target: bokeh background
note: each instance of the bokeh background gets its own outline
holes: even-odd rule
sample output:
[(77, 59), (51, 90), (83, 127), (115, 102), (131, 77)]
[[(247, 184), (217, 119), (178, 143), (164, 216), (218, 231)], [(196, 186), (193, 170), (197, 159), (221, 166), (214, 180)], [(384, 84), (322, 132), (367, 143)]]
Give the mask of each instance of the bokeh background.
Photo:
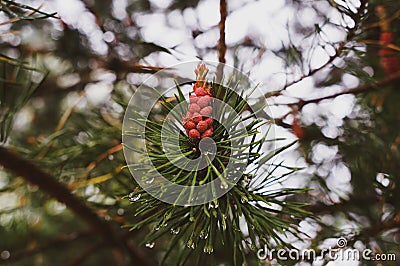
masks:
[[(281, 138), (276, 144), (283, 146), (297, 139), (297, 144), (280, 154), (278, 159), (299, 170), (289, 175), (280, 186), (312, 189), (296, 198), (309, 204), (310, 217), (299, 222), (300, 230), (308, 235), (299, 240), (289, 234), (283, 237), (298, 248), (313, 248), (317, 250), (334, 245), (337, 238), (343, 235), (348, 241), (348, 246), (362, 250), (368, 247), (378, 253), (396, 253), (399, 261), (400, 229), (400, 113), (398, 107), (400, 96), (399, 38), (400, 4), (397, 0), (330, 0), (310, 1), (292, 0), (260, 1), (227, 0), (225, 29), (221, 32), (221, 2), (214, 0), (104, 0), (51, 0), (47, 1), (0, 1), (0, 108), (2, 147), (14, 153), (15, 159), (2, 151), (0, 158), (0, 195), (0, 265), (156, 265), (168, 245), (168, 237), (161, 238), (154, 245), (138, 246), (149, 227), (129, 232), (129, 226), (142, 218), (133, 216), (132, 206), (126, 197), (136, 186), (124, 164), (121, 141), (122, 118), (130, 97), (137, 87), (157, 70), (190, 60), (223, 60), (244, 72), (259, 85), (275, 120), (274, 133)], [(292, 262), (301, 265), (397, 265), (399, 262), (335, 262), (328, 260)], [(231, 265), (231, 251), (222, 249), (206, 256), (211, 265)], [(37, 183), (20, 173), (41, 170), (50, 174)], [(72, 208), (59, 200), (69, 191), (81, 202)], [(249, 265), (257, 265), (257, 260), (249, 258)], [(86, 208), (94, 212), (96, 216), (85, 214)], [(28, 158), (36, 165), (26, 165)], [(46, 183), (47, 177), (57, 182)], [(165, 264), (174, 265), (173, 258)]]

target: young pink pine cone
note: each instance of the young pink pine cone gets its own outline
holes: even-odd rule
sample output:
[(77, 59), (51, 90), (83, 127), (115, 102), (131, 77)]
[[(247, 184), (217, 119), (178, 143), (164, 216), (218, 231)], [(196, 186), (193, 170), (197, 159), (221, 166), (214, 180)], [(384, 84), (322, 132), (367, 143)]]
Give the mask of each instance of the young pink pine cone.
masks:
[(209, 71), (204, 64), (199, 64), (195, 71), (196, 75), (196, 82), (193, 87), (193, 92), (190, 96), (190, 103), (188, 107), (188, 111), (184, 117), (183, 115), (182, 121), (186, 130), (186, 132), (191, 140), (196, 142), (203, 138), (212, 137), (213, 133), (213, 120), (210, 116), (213, 109), (211, 105), (213, 97), (210, 86), (206, 83), (205, 77)]

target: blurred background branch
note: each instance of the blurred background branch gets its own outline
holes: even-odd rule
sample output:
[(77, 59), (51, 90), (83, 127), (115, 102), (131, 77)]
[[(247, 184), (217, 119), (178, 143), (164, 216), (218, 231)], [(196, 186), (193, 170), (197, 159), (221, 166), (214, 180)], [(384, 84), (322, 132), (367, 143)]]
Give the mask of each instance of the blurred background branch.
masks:
[[(285, 146), (297, 140), (297, 144), (282, 152), (275, 165), (292, 171), (287, 180), (278, 185), (284, 188), (308, 188), (313, 192), (284, 197), (288, 203), (300, 201), (309, 203), (307, 210), (315, 214), (299, 221), (299, 229), (310, 237), (280, 231), (281, 238), (299, 248), (326, 246), (332, 237), (347, 236), (353, 248), (377, 246), (382, 252), (398, 252), (400, 203), (399, 178), (400, 145), (399, 88), (400, 6), (397, 0), (328, 1), (268, 0), (250, 2), (193, 0), (185, 1), (128, 0), (92, 1), (0, 1), (0, 133), (2, 145), (0, 149), (0, 255), (2, 263), (17, 265), (92, 265), (96, 264), (127, 265), (140, 261), (140, 265), (155, 265), (171, 246), (171, 236), (163, 236), (147, 248), (138, 246), (154, 228), (150, 225), (129, 233), (125, 228), (142, 222), (146, 217), (132, 215), (142, 207), (130, 203), (126, 196), (138, 188), (125, 166), (121, 143), (121, 124), (130, 96), (152, 73), (181, 62), (200, 59), (224, 62), (241, 70), (260, 85), (260, 89), (269, 103), (269, 114), (276, 122), (274, 126), (277, 145)], [(234, 252), (223, 245), (216, 247), (212, 256), (201, 251), (187, 257), (187, 266), (199, 262), (209, 265), (233, 264)], [(178, 257), (191, 253), (182, 237), (175, 242), (165, 265), (173, 265)], [(251, 227), (240, 223), (235, 232), (241, 232), (243, 241), (251, 245)], [(245, 255), (249, 265), (258, 263), (249, 250)], [(157, 214), (163, 210), (154, 208), (151, 214)], [(163, 116), (162, 111), (158, 110), (156, 116)]]

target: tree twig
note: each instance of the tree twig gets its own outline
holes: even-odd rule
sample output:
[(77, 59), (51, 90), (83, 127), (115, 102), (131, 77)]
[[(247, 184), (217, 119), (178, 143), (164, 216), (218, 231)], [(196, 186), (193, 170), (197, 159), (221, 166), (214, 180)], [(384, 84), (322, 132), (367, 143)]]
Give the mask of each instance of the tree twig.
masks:
[[(23, 178), (27, 181), (38, 186), (41, 190), (64, 204), (73, 212), (90, 226), (90, 228), (100, 234), (106, 243), (112, 246), (127, 250), (126, 245), (117, 237), (112, 228), (111, 225), (102, 220), (100, 217), (81, 200), (71, 193), (66, 187), (61, 184), (52, 176), (30, 161), (20, 157), (16, 154), (3, 147), (0, 147), (0, 164), (7, 170)], [(137, 262), (141, 265), (154, 265), (148, 260), (144, 260), (129, 252), (132, 260)]]
[(305, 74), (298, 79), (289, 83), (286, 84), (283, 89), (284, 90), (289, 87), (299, 82), (308, 77), (312, 76), (326, 67), (333, 63), (333, 61), (341, 55), (343, 48), (345, 44), (344, 42), (341, 42), (336, 50), (334, 55), (330, 56), (326, 63), (317, 68), (311, 70), (306, 74)]
[(225, 39), (225, 26), (227, 15), (227, 4), (226, 0), (220, 0), (220, 15), (219, 30), (220, 36), (217, 49), (218, 49), (218, 58), (220, 63), (224, 63), (226, 62), (225, 57), (226, 51), (227, 49)]
[[(299, 111), (300, 110), (306, 105), (312, 103), (316, 103), (320, 102), (324, 100), (335, 98), (341, 95), (350, 94), (357, 94), (366, 92), (376, 90), (383, 86), (385, 86), (392, 83), (400, 81), (400, 71), (399, 71), (384, 79), (380, 81), (369, 84), (365, 84), (354, 88), (347, 89), (337, 93), (326, 96), (321, 97), (312, 99), (298, 99), (298, 102), (290, 103), (280, 103), (275, 105), (296, 106), (297, 106)], [(280, 119), (275, 119), (278, 120), (282, 120)], [(286, 115), (282, 116), (285, 117)]]
[(327, 205), (328, 204), (318, 203), (314, 204), (307, 207), (306, 210), (311, 212), (316, 215), (318, 215), (328, 213), (332, 213), (338, 211), (347, 211), (346, 207), (362, 207), (366, 205), (367, 204), (371, 205), (379, 202), (380, 199), (376, 197), (366, 197), (364, 198), (352, 198), (349, 200), (338, 203)]
[(227, 15), (227, 4), (226, 0), (220, 0), (220, 21), (218, 26), (219, 28), (219, 34), (220, 36), (217, 47), (219, 64), (218, 63), (216, 76), (217, 82), (221, 82), (223, 78), (223, 73), (224, 63), (226, 62), (225, 57), (226, 51), (227, 49), (225, 39), (225, 26)]
[(379, 222), (373, 225), (368, 228), (364, 229), (360, 234), (360, 236), (364, 236), (368, 237), (377, 235), (382, 232), (385, 231), (396, 228), (400, 228), (400, 214), (397, 214), (392, 220), (384, 222)]
[(92, 255), (92, 254), (105, 246), (105, 243), (103, 242), (99, 242), (85, 249), (80, 255), (76, 257), (71, 261), (66, 263), (65, 266), (76, 266), (81, 264)]
[(318, 98), (306, 100), (300, 100), (297, 104), (300, 110), (304, 105), (311, 103), (317, 103), (323, 100), (335, 98), (341, 95), (350, 94), (357, 94), (366, 92), (378, 89), (383, 86), (387, 85), (394, 82), (400, 81), (400, 71), (378, 82), (375, 82), (371, 84), (367, 84), (363, 85), (353, 88), (344, 90), (340, 92), (330, 95)]
[(42, 252), (48, 249), (55, 248), (59, 248), (69, 244), (76, 240), (92, 235), (92, 231), (85, 231), (81, 233), (74, 233), (66, 235), (63, 235), (46, 243), (40, 245), (36, 245), (32, 247), (28, 247), (23, 249), (14, 251), (14, 248), (10, 248), (10, 249), (12, 255), (9, 259), (1, 261), (0, 259), (0, 264), (4, 263), (8, 263), (15, 262)]
[(310, 77), (314, 75), (328, 66), (332, 64), (335, 59), (342, 55), (347, 43), (349, 43), (355, 35), (355, 32), (359, 29), (358, 25), (359, 25), (361, 19), (361, 15), (359, 14), (363, 14), (363, 10), (365, 10), (366, 6), (366, 1), (361, 1), (361, 5), (358, 9), (357, 18), (355, 18), (355, 25), (351, 28), (348, 29), (347, 36), (346, 40), (339, 43), (337, 48), (335, 50), (335, 54), (329, 57), (329, 59), (324, 64), (317, 68), (311, 70), (301, 76), (297, 79), (287, 83), (282, 88), (278, 90), (273, 92), (273, 96), (270, 92), (264, 95), (265, 97), (276, 96), (281, 94), (281, 92), (285, 90), (291, 86), (303, 80), (308, 77)]
[(106, 238), (109, 239), (112, 234), (111, 228), (105, 223), (89, 208), (79, 199), (72, 194), (68, 189), (55, 180), (56, 179), (41, 169), (30, 161), (21, 158), (14, 153), (3, 147), (0, 147), (0, 164), (4, 166), (4, 168), (20, 176), (29, 182), (39, 187), (43, 191), (64, 204), (95, 230)]
[[(65, 111), (55, 129), (54, 132), (59, 132), (64, 126), (68, 119), (71, 115), (75, 108), (81, 101), (86, 95), (86, 93), (85, 91), (81, 91), (79, 98)], [(40, 159), (44, 157), (53, 145), (54, 141), (51, 141), (47, 143), (47, 144), (44, 148), (36, 157), (36, 159)]]

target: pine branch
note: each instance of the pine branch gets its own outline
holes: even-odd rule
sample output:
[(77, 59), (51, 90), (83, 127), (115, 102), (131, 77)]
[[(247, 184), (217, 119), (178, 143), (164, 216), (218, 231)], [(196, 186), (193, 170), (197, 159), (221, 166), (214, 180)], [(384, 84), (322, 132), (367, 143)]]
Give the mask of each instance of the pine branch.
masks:
[[(215, 106), (215, 122), (225, 120), (231, 129), (226, 129), (222, 123), (212, 123), (213, 133), (211, 137), (216, 146), (215, 160), (203, 155), (196, 140), (200, 138), (200, 122), (187, 120), (187, 111), (199, 108), (201, 100), (193, 97), (187, 110), (183, 109), (181, 114), (173, 112), (176, 103), (185, 101), (185, 97), (178, 84), (176, 88), (175, 101), (169, 101), (161, 94), (161, 104), (186, 130), (190, 127), (189, 132), (167, 130), (169, 135), (165, 139), (179, 141), (179, 145), (169, 145), (167, 149), (163, 149), (162, 136), (163, 125), (151, 116), (144, 117), (131, 106), (127, 110), (130, 115), (129, 120), (136, 125), (123, 128), (123, 141), (125, 150), (133, 153), (127, 158), (139, 158), (135, 155), (147, 154), (149, 161), (133, 159), (127, 162), (130, 170), (148, 184), (152, 192), (160, 193), (158, 197), (139, 186), (127, 196), (136, 207), (135, 215), (143, 217), (140, 221), (130, 226), (132, 231), (147, 226), (153, 228), (143, 240), (143, 244), (152, 247), (157, 239), (168, 234), (173, 234), (169, 249), (161, 262), (162, 266), (172, 256), (173, 248), (178, 253), (177, 257), (172, 258), (177, 265), (184, 265), (190, 255), (201, 252), (212, 254), (221, 244), (241, 253), (234, 256), (234, 265), (239, 265), (247, 260), (246, 253), (254, 257), (258, 246), (266, 245), (291, 246), (278, 235), (288, 229), (294, 234), (299, 234), (297, 222), (311, 214), (302, 209), (306, 204), (302, 202), (282, 201), (281, 196), (306, 193), (307, 189), (268, 189), (272, 186), (280, 182), (297, 169), (291, 169), (285, 174), (275, 173), (283, 164), (276, 165), (272, 170), (266, 172), (263, 167), (268, 166), (273, 158), (295, 143), (275, 149), (264, 155), (260, 151), (265, 139), (259, 130), (267, 121), (257, 118), (255, 114), (261, 110), (250, 110), (251, 114), (243, 114), (253, 89), (245, 90), (239, 95), (227, 86), (214, 83), (200, 83), (205, 77), (205, 65), (200, 64), (196, 70), (196, 82), (193, 86), (194, 94), (211, 91), (232, 108), (234, 112)], [(175, 184), (194, 187), (212, 182), (208, 193), (188, 192), (184, 189), (171, 190), (169, 186), (157, 182), (154, 170)], [(205, 169), (183, 169), (173, 164), (167, 153), (174, 156), (174, 162), (197, 158), (202, 155), (207, 162)], [(243, 242), (246, 236), (238, 229), (240, 223), (246, 223), (250, 237)], [(166, 195), (177, 197), (168, 205), (158, 199)], [(222, 191), (228, 189), (231, 184), (232, 189), (219, 197), (211, 198), (217, 190)], [(248, 123), (243, 133), (236, 126), (242, 122)], [(234, 172), (229, 169), (229, 162), (232, 158), (235, 163)], [(269, 208), (273, 203), (282, 207), (279, 211)], [(145, 145), (137, 145), (137, 137), (144, 139)], [(240, 171), (248, 169), (249, 174)], [(236, 174), (239, 180), (233, 181)], [(147, 165), (155, 165), (152, 169)]]
[(330, 95), (318, 98), (307, 100), (301, 100), (296, 104), (299, 108), (299, 109), (303, 108), (304, 105), (311, 103), (317, 103), (324, 100), (329, 99), (335, 98), (341, 95), (350, 94), (356, 94), (363, 93), (379, 89), (380, 87), (385, 86), (391, 83), (394, 83), (400, 81), (400, 71), (378, 82), (375, 82), (371, 84), (367, 84), (363, 85), (353, 88), (349, 89)]
[[(285, 90), (291, 86), (298, 83), (306, 78), (310, 77), (314, 75), (320, 71), (324, 69), (328, 66), (332, 64), (334, 60), (340, 56), (342, 52), (345, 45), (345, 42), (341, 42), (336, 50), (334, 55), (330, 56), (328, 60), (324, 64), (317, 68), (311, 70), (307, 73), (302, 75), (302, 76), (297, 79), (286, 84), (285, 85), (282, 89), (281, 89), (276, 92), (281, 92)], [(271, 95), (272, 94), (269, 93), (265, 94), (265, 97), (270, 97)]]
[[(335, 98), (342, 95), (350, 94), (354, 94), (354, 95), (367, 92), (376, 90), (384, 86), (400, 81), (400, 71), (380, 81), (369, 84), (365, 84), (354, 88), (344, 90), (340, 92), (330, 95), (312, 99), (305, 100), (300, 98), (299, 101), (294, 103), (280, 103), (275, 105), (284, 106), (296, 106), (299, 112), (305, 105), (312, 103), (318, 103), (324, 100)], [(293, 112), (292, 110), (281, 117), (274, 120), (276, 124), (281, 124), (283, 119)]]
[(375, 197), (366, 197), (364, 198), (351, 198), (350, 200), (339, 202), (341, 203), (331, 204), (329, 205), (321, 203), (314, 204), (307, 207), (306, 206), (306, 210), (311, 212), (316, 215), (319, 215), (327, 213), (331, 214), (331, 213), (339, 211), (344, 212), (342, 211), (347, 211), (349, 207), (362, 207), (366, 205), (371, 205), (379, 202), (379, 198)]
[[(38, 186), (41, 190), (64, 204), (73, 212), (84, 221), (93, 229), (102, 236), (105, 242), (110, 245), (121, 249), (122, 250), (126, 250), (126, 243), (117, 237), (109, 223), (105, 222), (95, 213), (81, 200), (75, 196), (64, 186), (55, 180), (57, 179), (45, 172), (32, 162), (23, 158), (3, 147), (0, 147), (0, 164), (7, 170), (23, 178), (27, 181)], [(138, 261), (142, 265), (154, 265), (150, 261), (136, 255), (139, 252), (133, 253), (129, 252), (133, 261)]]
[(356, 17), (353, 18), (355, 24), (352, 28), (348, 28), (347, 36), (346, 40), (340, 42), (338, 46), (335, 50), (335, 54), (329, 57), (329, 59), (324, 64), (317, 68), (311, 70), (301, 76), (297, 79), (287, 83), (281, 89), (271, 92), (266, 93), (264, 96), (268, 98), (268, 97), (281, 95), (282, 91), (284, 91), (288, 88), (300, 82), (306, 78), (311, 77), (322, 70), (333, 64), (333, 61), (338, 58), (342, 55), (348, 43), (351, 42), (356, 35), (356, 31), (359, 29), (359, 25), (364, 11), (366, 7), (366, 1), (361, 1), (361, 4), (358, 10)]

